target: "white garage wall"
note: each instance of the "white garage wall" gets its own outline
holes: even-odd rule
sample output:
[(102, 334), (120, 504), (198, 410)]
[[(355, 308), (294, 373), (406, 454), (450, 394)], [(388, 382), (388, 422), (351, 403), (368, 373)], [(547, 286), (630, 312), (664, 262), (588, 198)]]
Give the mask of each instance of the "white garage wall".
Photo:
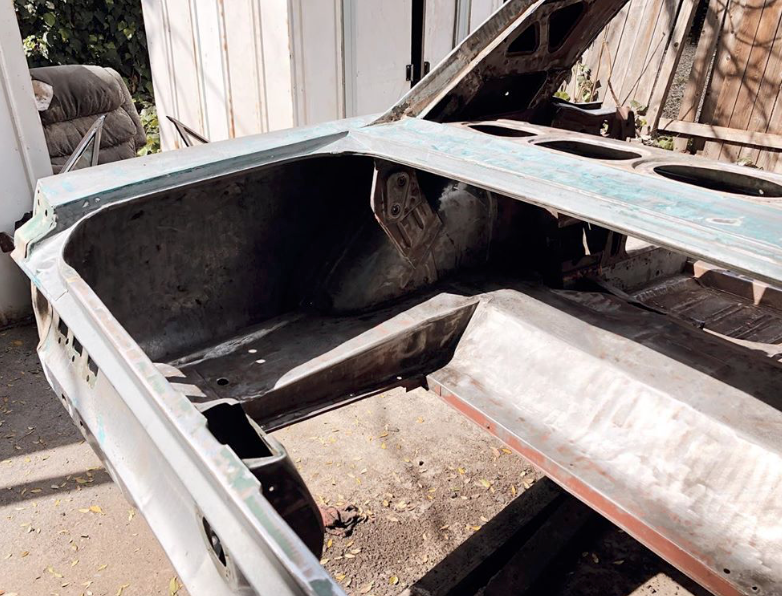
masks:
[[(179, 148), (179, 137), (164, 116), (171, 115), (213, 141), (385, 110), (410, 88), (405, 78), (405, 66), (410, 60), (411, 28), (411, 0), (194, 0), (142, 0), (152, 71), (164, 149)], [(426, 0), (425, 59), (434, 66), (471, 30), (501, 4), (501, 0)]]
[(288, 3), (284, 0), (142, 0), (154, 87), (164, 149), (179, 148), (179, 138), (166, 116), (171, 115), (214, 141), (293, 126), (292, 80)]
[[(0, 195), (0, 230), (12, 234), (15, 222), (32, 209), (33, 192), (38, 178), (52, 174), (42, 129), (34, 101), (32, 88), (13, 7), (12, 0), (0, 0), (0, 140), (0, 177), (2, 181), (2, 191)], [(30, 290), (29, 283), (8, 255), (0, 253), (0, 328), (27, 314), (30, 309)]]

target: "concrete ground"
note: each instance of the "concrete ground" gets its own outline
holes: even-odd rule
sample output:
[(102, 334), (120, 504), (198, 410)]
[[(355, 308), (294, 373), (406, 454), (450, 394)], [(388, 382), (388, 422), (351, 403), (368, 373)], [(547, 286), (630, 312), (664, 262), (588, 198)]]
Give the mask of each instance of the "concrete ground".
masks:
[[(424, 390), (380, 395), (277, 432), (318, 502), (339, 507), (355, 505), (366, 519), (349, 537), (327, 535), (322, 563), (349, 594), (393, 596), (414, 585), (445, 556), (476, 533), (519, 494), (535, 485), (541, 475), (515, 454)], [(37, 336), (33, 325), (0, 331), (0, 596), (78, 595), (95, 596), (144, 596), (186, 594), (148, 525), (126, 502), (47, 385), (34, 352)], [(544, 595), (659, 596), (706, 596), (705, 592), (609, 523), (598, 519), (576, 551), (563, 555), (536, 591)]]
[(185, 595), (171, 566), (144, 519), (128, 504), (47, 384), (35, 352), (37, 333), (33, 325), (0, 331), (0, 594), (7, 596), (80, 595), (119, 596)]

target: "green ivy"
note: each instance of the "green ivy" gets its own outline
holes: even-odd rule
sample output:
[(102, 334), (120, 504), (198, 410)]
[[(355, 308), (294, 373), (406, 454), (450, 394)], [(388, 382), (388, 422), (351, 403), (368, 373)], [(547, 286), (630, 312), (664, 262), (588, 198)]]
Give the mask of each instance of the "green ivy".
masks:
[(137, 154), (141, 156), (160, 152), (161, 148), (160, 141), (160, 134), (158, 118), (155, 105), (152, 103), (145, 103), (139, 112), (142, 124), (146, 132), (147, 137), (147, 141), (146, 145), (138, 150)]
[(29, 66), (33, 67), (68, 64), (93, 64), (114, 68), (122, 75), (137, 103), (153, 101), (153, 90), (140, 0), (14, 0), (20, 29)]

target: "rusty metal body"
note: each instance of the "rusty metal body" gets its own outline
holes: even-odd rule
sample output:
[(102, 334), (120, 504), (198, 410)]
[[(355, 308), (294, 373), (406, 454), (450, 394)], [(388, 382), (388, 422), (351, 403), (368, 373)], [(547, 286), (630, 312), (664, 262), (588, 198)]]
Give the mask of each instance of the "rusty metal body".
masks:
[[(546, 100), (575, 58), (622, 2), (509, 2), (381, 119), (362, 118), (197, 147), (41, 180), (34, 217), (16, 235), (15, 259), (32, 280), (41, 341), (39, 352), (51, 384), (130, 500), (138, 504), (192, 594), (340, 594), (341, 590), (317, 562), (322, 530), (311, 499), (282, 446), (266, 432), (400, 384), (427, 386), (541, 467), (551, 478), (717, 594), (775, 594), (782, 582), (782, 371), (779, 361), (782, 266), (782, 211), (773, 203), (782, 193), (782, 178), (548, 126), (557, 115)], [(538, 90), (508, 104), (498, 80), (516, 94), (534, 79)]]

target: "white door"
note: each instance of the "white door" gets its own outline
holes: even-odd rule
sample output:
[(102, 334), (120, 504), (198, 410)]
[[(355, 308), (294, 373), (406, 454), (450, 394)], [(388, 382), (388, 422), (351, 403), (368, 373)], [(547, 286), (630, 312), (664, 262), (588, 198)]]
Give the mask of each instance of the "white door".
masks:
[(471, 0), (470, 19), (470, 30), (471, 32), (475, 30), (495, 12), (501, 7), (505, 0)]
[(424, 60), (429, 63), (431, 68), (435, 66), (453, 49), (457, 33), (457, 0), (426, 0), (425, 5)]
[(406, 78), (406, 66), (411, 62), (412, 0), (344, 0), (343, 5), (345, 56), (345, 99), (347, 116), (376, 113), (385, 111), (410, 89), (410, 83)]

